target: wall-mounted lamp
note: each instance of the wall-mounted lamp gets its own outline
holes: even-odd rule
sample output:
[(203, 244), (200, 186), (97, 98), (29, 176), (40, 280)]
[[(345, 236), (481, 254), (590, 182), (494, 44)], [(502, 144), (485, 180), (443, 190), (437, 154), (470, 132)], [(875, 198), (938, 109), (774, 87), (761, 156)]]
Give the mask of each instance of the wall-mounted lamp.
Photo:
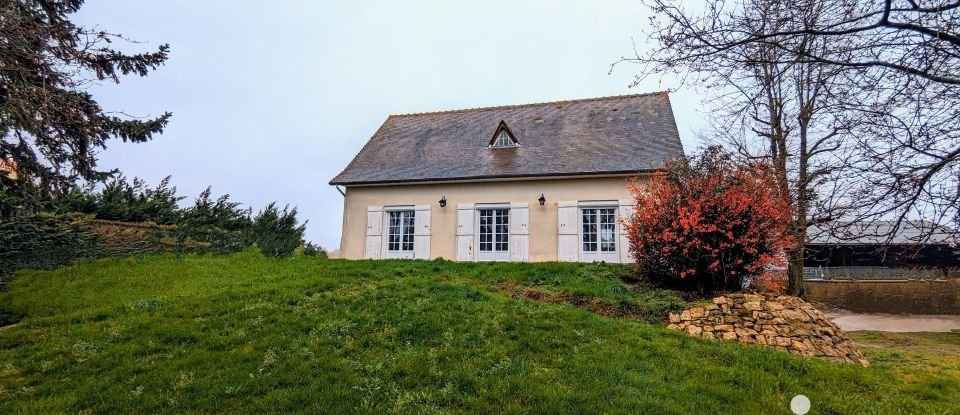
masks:
[(539, 204), (540, 206), (544, 206), (546, 200), (544, 194), (540, 194), (542, 195), (538, 198)]
[(439, 202), (440, 207), (445, 207), (447, 203), (445, 196), (442, 196)]

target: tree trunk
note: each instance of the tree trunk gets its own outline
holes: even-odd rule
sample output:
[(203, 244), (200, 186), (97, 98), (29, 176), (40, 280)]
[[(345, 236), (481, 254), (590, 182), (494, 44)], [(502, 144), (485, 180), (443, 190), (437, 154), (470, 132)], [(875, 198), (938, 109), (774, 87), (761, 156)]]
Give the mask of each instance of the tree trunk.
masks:
[(804, 283), (803, 278), (803, 265), (805, 253), (804, 245), (800, 245), (789, 254), (788, 267), (788, 294), (792, 296), (801, 297), (805, 297)]

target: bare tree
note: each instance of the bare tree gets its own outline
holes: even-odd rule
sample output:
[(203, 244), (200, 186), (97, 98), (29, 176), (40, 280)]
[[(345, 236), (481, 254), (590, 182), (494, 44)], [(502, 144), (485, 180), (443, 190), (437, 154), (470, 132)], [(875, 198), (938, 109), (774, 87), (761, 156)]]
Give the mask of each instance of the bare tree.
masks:
[(800, 248), (790, 256), (790, 293), (802, 295), (803, 245), (810, 224), (829, 224), (832, 233), (852, 236), (848, 224), (895, 218), (896, 227), (882, 227), (890, 239), (906, 219), (918, 217), (940, 224), (957, 221), (957, 198), (960, 191), (958, 128), (960, 56), (955, 32), (960, 28), (960, 6), (946, 1), (935, 5), (861, 0), (746, 0), (738, 2), (707, 0), (704, 10), (695, 13), (667, 0), (647, 0), (654, 15), (647, 35), (653, 47), (621, 61), (641, 64), (636, 83), (649, 76), (670, 72), (682, 74), (683, 82), (704, 87), (713, 121), (710, 138), (731, 144), (744, 157), (771, 157), (783, 194), (789, 199)]

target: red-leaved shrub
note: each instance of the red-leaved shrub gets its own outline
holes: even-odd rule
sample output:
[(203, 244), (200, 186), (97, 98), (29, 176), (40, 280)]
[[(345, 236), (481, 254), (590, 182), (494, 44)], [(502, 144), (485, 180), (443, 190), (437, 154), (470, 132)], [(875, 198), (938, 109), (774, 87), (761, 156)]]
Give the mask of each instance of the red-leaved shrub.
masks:
[(628, 186), (636, 202), (635, 213), (624, 221), (633, 255), (641, 272), (653, 282), (703, 294), (740, 289), (747, 278), (760, 277), (768, 268), (785, 265), (783, 252), (792, 248), (794, 240), (789, 234), (790, 215), (787, 203), (778, 194), (778, 189), (768, 164), (762, 163), (738, 164), (733, 162), (717, 148), (710, 148), (696, 158), (668, 162), (666, 172), (646, 182), (632, 181)]

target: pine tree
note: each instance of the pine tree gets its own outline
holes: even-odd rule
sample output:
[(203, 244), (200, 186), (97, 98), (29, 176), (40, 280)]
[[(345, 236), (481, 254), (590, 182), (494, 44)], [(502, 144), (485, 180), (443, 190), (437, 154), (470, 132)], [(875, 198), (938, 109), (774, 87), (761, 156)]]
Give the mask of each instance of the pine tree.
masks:
[(110, 47), (115, 41), (128, 41), (120, 35), (75, 25), (69, 19), (83, 4), (84, 0), (0, 0), (0, 160), (10, 161), (16, 166), (18, 178), (16, 182), (7, 177), (0, 177), (0, 193), (36, 191), (42, 197), (68, 190), (80, 180), (100, 182), (114, 175), (118, 171), (98, 171), (96, 154), (107, 147), (108, 141), (119, 138), (125, 142), (145, 142), (162, 132), (172, 114), (167, 113), (152, 119), (133, 119), (105, 111), (86, 89), (92, 83), (102, 81), (119, 83), (122, 75), (146, 76), (165, 62), (168, 57), (169, 45), (163, 44), (154, 53), (126, 54)]

